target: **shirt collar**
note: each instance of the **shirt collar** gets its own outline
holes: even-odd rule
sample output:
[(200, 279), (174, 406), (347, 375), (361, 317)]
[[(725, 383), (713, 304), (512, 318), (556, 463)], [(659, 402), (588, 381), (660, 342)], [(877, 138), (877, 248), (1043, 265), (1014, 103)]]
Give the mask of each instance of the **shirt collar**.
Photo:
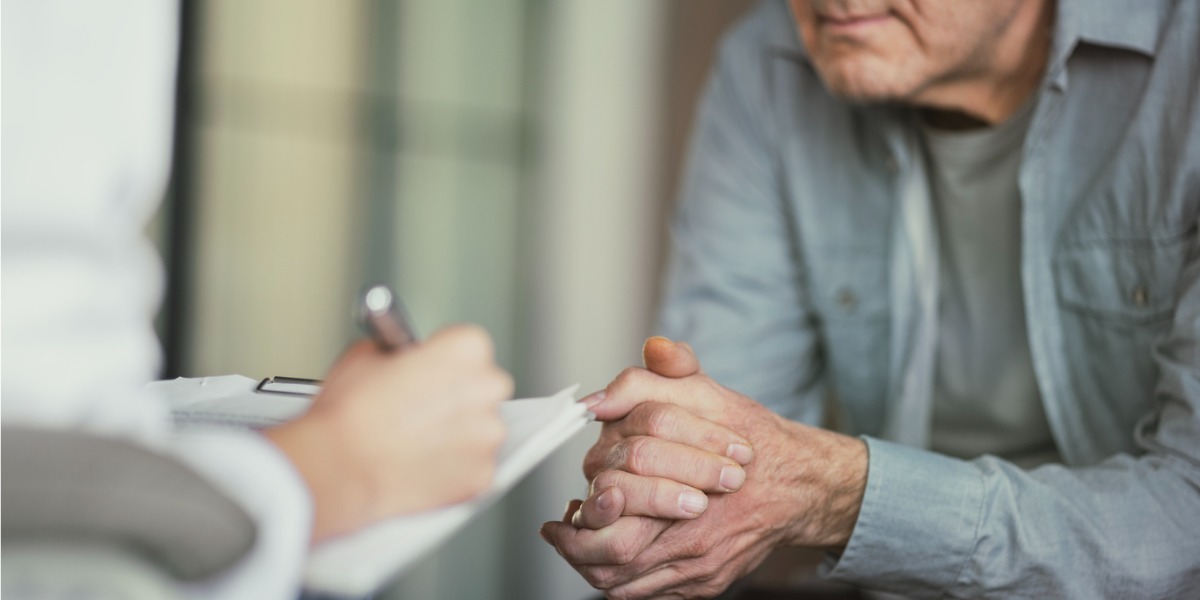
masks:
[(1170, 10), (1166, 2), (1159, 0), (1058, 0), (1058, 20), (1056, 24), (1056, 37), (1072, 41), (1080, 41), (1096, 45), (1133, 50), (1149, 56), (1155, 55), (1163, 22)]
[(800, 40), (792, 10), (789, 3), (785, 0), (776, 0), (767, 8), (771, 13), (766, 30), (766, 44), (776, 55), (794, 60), (809, 62), (806, 50)]
[(1060, 90), (1066, 90), (1068, 82), (1066, 63), (1079, 45), (1086, 44), (1133, 51), (1153, 58), (1156, 52), (1163, 23), (1169, 12), (1166, 0), (1057, 0), (1055, 30), (1046, 77), (1049, 83)]

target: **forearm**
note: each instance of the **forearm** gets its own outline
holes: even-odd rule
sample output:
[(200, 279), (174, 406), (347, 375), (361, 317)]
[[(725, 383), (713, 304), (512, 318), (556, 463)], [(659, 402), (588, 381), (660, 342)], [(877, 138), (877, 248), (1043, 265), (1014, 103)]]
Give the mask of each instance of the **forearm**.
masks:
[(1193, 465), (1150, 455), (1137, 459), (1119, 456), (1093, 468), (1069, 469), (1055, 464), (1029, 473), (991, 456), (968, 462), (868, 438), (871, 465), (861, 511), (854, 533), (840, 558), (826, 565), (825, 574), (832, 578), (915, 597), (959, 596), (964, 597), (1176, 597), (1189, 585), (1200, 587), (1200, 525), (1194, 516), (1200, 513), (1200, 486)]

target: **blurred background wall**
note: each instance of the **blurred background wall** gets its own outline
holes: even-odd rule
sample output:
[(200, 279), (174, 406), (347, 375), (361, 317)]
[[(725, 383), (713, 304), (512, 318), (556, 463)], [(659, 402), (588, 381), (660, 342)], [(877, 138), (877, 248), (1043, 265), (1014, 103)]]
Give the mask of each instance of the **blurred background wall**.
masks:
[[(638, 363), (641, 340), (651, 332), (669, 214), (695, 101), (720, 33), (751, 4), (746, 0), (490, 0), (481, 3), (458, 0), (185, 0), (176, 154), (171, 192), (159, 226), (171, 276), (162, 328), (168, 356), (166, 377), (220, 374), (319, 376), (356, 332), (350, 311), (355, 292), (367, 281), (386, 281), (398, 289), (421, 333), (459, 320), (481, 323), (494, 335), (499, 362), (515, 375), (518, 397), (545, 395), (577, 382), (586, 392), (604, 386), (621, 368)], [(570, 599), (596, 595), (535, 533), (542, 521), (558, 518), (566, 501), (585, 492), (580, 459), (597, 434), (589, 428), (493, 508), (386, 592), (383, 598)]]

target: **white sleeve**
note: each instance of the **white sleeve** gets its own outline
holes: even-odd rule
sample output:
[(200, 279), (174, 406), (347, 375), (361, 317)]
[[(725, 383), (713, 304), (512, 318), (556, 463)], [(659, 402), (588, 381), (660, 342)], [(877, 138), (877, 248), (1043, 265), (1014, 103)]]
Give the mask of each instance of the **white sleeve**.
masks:
[(232, 431), (178, 434), (172, 441), (171, 450), (181, 459), (209, 478), (247, 511), (258, 526), (257, 539), (250, 552), (237, 565), (214, 577), (184, 587), (185, 594), (191, 598), (253, 599), (294, 598), (298, 595), (301, 572), (307, 554), (312, 518), (311, 502), (305, 484), (286, 457), (274, 445), (258, 434)]
[(161, 267), (143, 231), (163, 192), (169, 158), (176, 51), (177, 6), (162, 0), (128, 0), (97, 3), (56, 0), (5, 1), (2, 25), (3, 94), (2, 233), (3, 340), (2, 389), (4, 423), (79, 430), (131, 439), (183, 459), (219, 486), (258, 522), (257, 544), (241, 563), (210, 580), (184, 586), (183, 591), (196, 598), (290, 598), (296, 595), (310, 535), (311, 502), (305, 486), (288, 461), (271, 443), (254, 433), (176, 433), (159, 398), (142, 387), (156, 376), (161, 354), (151, 325), (161, 292)]

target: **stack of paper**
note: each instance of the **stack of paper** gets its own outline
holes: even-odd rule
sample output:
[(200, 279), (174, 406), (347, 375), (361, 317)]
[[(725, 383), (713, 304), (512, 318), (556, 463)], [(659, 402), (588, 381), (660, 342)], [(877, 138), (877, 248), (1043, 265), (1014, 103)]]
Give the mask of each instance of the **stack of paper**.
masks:
[[(359, 596), (370, 594), (414, 564), (417, 559), (427, 554), (510, 489), (551, 453), (584, 427), (591, 415), (574, 398), (579, 386), (572, 386), (548, 397), (507, 401), (501, 405), (501, 413), (509, 432), (499, 454), (496, 475), (489, 489), (472, 500), (444, 508), (382, 521), (357, 533), (328, 541), (313, 549), (304, 575), (304, 586), (312, 592)], [(197, 379), (179, 379), (149, 384), (169, 403), (179, 427), (224, 426), (260, 428), (280, 423), (303, 413), (311, 402), (310, 398), (254, 392), (256, 381), (241, 375)]]

